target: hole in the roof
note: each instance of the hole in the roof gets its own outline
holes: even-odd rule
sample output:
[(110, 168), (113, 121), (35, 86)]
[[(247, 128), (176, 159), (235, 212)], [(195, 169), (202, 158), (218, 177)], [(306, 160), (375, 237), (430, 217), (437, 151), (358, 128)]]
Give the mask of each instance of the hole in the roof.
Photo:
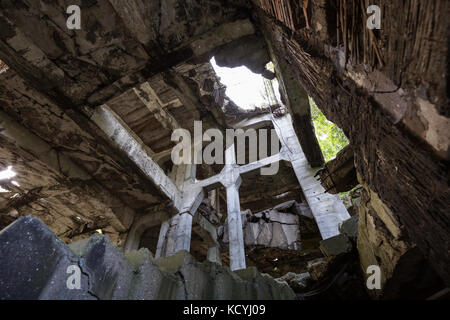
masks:
[[(277, 79), (269, 80), (262, 77), (262, 75), (254, 73), (244, 66), (232, 68), (218, 66), (214, 58), (212, 58), (210, 62), (221, 82), (226, 88), (226, 94), (236, 105), (245, 110), (252, 110), (256, 108), (266, 108), (273, 105), (280, 104), (279, 85)], [(273, 65), (270, 61), (267, 66), (267, 70), (274, 71)]]
[(14, 171), (12, 166), (9, 166), (5, 169), (0, 171), (0, 180), (9, 180), (17, 175), (18, 174)]
[(10, 191), (9, 190), (4, 188), (1, 186), (0, 187), (0, 193), (9, 193)]

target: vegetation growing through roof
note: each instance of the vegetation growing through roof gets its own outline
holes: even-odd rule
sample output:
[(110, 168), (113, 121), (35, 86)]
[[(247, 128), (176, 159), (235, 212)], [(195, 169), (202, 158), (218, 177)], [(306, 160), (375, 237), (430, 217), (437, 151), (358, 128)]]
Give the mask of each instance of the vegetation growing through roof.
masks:
[(310, 101), (312, 118), (316, 134), (326, 162), (335, 158), (337, 153), (350, 143), (342, 130), (332, 122), (328, 120), (325, 116), (316, 105), (314, 101), (310, 97)]

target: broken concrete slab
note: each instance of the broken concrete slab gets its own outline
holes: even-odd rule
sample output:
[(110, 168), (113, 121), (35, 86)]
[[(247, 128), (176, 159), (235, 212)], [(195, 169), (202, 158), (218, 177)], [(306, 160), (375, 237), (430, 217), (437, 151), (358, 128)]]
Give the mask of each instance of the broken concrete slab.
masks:
[(89, 240), (86, 245), (80, 258), (80, 265), (84, 273), (88, 275), (90, 280), (89, 287), (89, 291), (101, 300), (120, 299), (127, 299), (133, 276), (133, 270), (131, 266), (125, 258), (122, 252), (117, 249), (106, 236), (99, 234), (94, 234)]
[[(162, 271), (181, 276), (185, 284), (187, 299), (233, 299), (237, 300), (246, 299), (293, 299), (294, 295), (291, 289), (285, 284), (278, 282), (270, 276), (261, 274), (253, 267), (232, 272), (228, 267), (224, 267), (214, 263), (209, 262), (199, 263), (186, 251), (180, 251), (173, 256), (156, 260), (155, 262)], [(199, 288), (205, 288), (200, 291)]]
[(290, 287), (295, 291), (293, 292), (299, 292), (303, 291), (308, 287), (311, 282), (311, 275), (307, 272), (299, 274), (291, 272), (288, 272), (288, 273), (281, 277), (276, 279), (279, 280), (284, 281), (288, 283)]
[(320, 248), (322, 252), (325, 256), (338, 256), (338, 255), (350, 252), (352, 248), (352, 245), (348, 237), (344, 234), (340, 234), (321, 241), (320, 244)]
[[(261, 246), (275, 248), (279, 248), (285, 250), (301, 250), (300, 227), (300, 218), (297, 214), (285, 212), (280, 212), (273, 208), (273, 209), (249, 215), (242, 213), (244, 242), (245, 246)], [(225, 226), (223, 233), (219, 234), (220, 240), (225, 244), (229, 243), (227, 231), (229, 226)]]
[(266, 66), (270, 61), (269, 54), (263, 37), (255, 35), (250, 35), (238, 39), (222, 47), (216, 52), (215, 57), (216, 62), (218, 66), (232, 68), (241, 66), (243, 65), (249, 68), (252, 72), (260, 74), (271, 80), (274, 78), (275, 74), (267, 70)]
[(312, 279), (316, 281), (320, 279), (327, 273), (330, 262), (331, 261), (327, 258), (319, 258), (307, 262), (307, 269)]
[(340, 227), (340, 231), (353, 241), (357, 241), (356, 240), (358, 236), (358, 221), (359, 217), (358, 215), (354, 215), (349, 219), (344, 221)]
[(241, 279), (249, 281), (252, 284), (246, 288), (250, 291), (250, 296), (254, 296), (256, 300), (257, 299), (273, 299), (274, 296), (280, 297), (283, 299), (292, 299), (295, 297), (293, 292), (287, 285), (283, 285), (283, 281), (279, 281), (276, 279), (274, 279), (266, 274), (259, 273), (255, 267), (250, 267), (245, 269), (235, 271), (234, 273), (238, 275)]
[(129, 299), (136, 300), (174, 299), (179, 300), (186, 299), (184, 285), (180, 278), (178, 277), (162, 271), (155, 262), (150, 251), (144, 247), (138, 251), (133, 251), (125, 255), (127, 259), (134, 267), (135, 276), (131, 285), (131, 287)]
[[(30, 216), (20, 218), (12, 224), (0, 232), (0, 300), (13, 300), (18, 299), (25, 300), (48, 299), (95, 299), (86, 292), (68, 289), (66, 283), (69, 275), (67, 271), (70, 266), (78, 266), (78, 259), (67, 246), (60, 240), (39, 220)], [(81, 274), (81, 285), (87, 284), (87, 278)]]
[[(225, 299), (293, 299), (294, 295), (286, 283), (277, 281), (267, 275), (262, 275), (255, 269), (246, 270), (241, 276), (227, 268), (211, 262), (199, 263), (187, 251), (181, 251), (171, 257), (155, 260), (147, 249), (129, 252), (126, 256), (112, 244), (107, 236), (96, 234), (89, 239), (73, 243), (70, 248), (60, 240), (39, 220), (33, 217), (25, 217), (18, 220), (0, 233), (0, 247), (2, 254), (0, 258), (0, 299), (62, 299), (75, 300), (102, 299)], [(71, 275), (67, 271), (70, 266), (78, 267), (80, 279), (80, 288), (69, 289), (68, 280)]]

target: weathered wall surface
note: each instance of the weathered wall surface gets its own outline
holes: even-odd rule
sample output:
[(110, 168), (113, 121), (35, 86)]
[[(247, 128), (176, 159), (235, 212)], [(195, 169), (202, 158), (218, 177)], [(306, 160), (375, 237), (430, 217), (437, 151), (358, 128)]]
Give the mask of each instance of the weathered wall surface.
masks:
[[(260, 274), (253, 268), (232, 272), (228, 268), (212, 263), (199, 263), (185, 251), (181, 251), (172, 257), (154, 260), (148, 250), (133, 251), (125, 256), (104, 236), (99, 234), (72, 244), (70, 248), (61, 241), (37, 218), (25, 217), (18, 220), (0, 233), (0, 299), (79, 299), (98, 300), (121, 299), (247, 299), (294, 299), (294, 293), (286, 283), (275, 280), (269, 276)], [(70, 265), (81, 269), (81, 290), (67, 288), (67, 280), (71, 274), (66, 271)]]
[[(117, 94), (118, 87), (123, 87), (140, 78), (147, 78), (151, 75), (177, 64), (188, 58), (192, 58), (208, 45), (213, 45), (215, 39), (220, 38), (219, 30), (214, 30), (216, 38), (203, 35), (220, 25), (233, 22), (243, 16), (235, 7), (209, 0), (193, 1), (179, 1), (175, 0), (150, 2), (141, 0), (123, 3), (112, 1), (76, 1), (72, 3), (80, 6), (83, 16), (81, 30), (68, 30), (66, 26), (66, 15), (67, 5), (65, 1), (43, 2), (33, 2), (25, 6), (13, 1), (6, 1), (1, 4), (0, 24), (2, 28), (0, 46), (0, 57), (13, 69), (26, 76), (27, 80), (37, 88), (45, 91), (57, 101), (68, 101), (67, 107), (84, 105), (88, 99), (90, 105), (98, 105), (105, 101), (105, 97)], [(29, 53), (26, 58), (17, 53), (26, 49)], [(221, 31), (232, 32), (232, 26)], [(119, 79), (118, 86), (109, 86)], [(194, 40), (201, 41), (193, 44)]]
[(381, 200), (375, 192), (364, 186), (362, 192), (360, 204), (357, 209), (359, 215), (357, 245), (362, 272), (367, 276), (366, 269), (372, 265), (379, 265), (381, 272), (381, 290), (368, 290), (372, 296), (386, 299), (398, 297), (419, 296), (426, 297), (431, 296), (442, 283), (423, 256), (418, 248), (411, 240), (398, 218)]
[(350, 191), (352, 189), (358, 184), (355, 166), (354, 165), (354, 156), (352, 146), (348, 145), (338, 153), (334, 159), (326, 163), (324, 167), (320, 172), (320, 177), (321, 183), (325, 190), (330, 193), (335, 194), (342, 192)]
[[(166, 151), (169, 144), (161, 143), (162, 128), (169, 117), (153, 122), (139, 122), (158, 109), (160, 119), (163, 111), (183, 120), (201, 120), (220, 127), (227, 121), (219, 109), (237, 107), (216, 102), (225, 98), (208, 76), (211, 67), (200, 63), (211, 57), (218, 48), (229, 43), (231, 48), (247, 37), (264, 32), (277, 72), (283, 73), (287, 96), (292, 100), (290, 108), (303, 150), (314, 153), (317, 166), (323, 163), (311, 126), (307, 97), (311, 96), (326, 116), (344, 130), (353, 145), (355, 167), (362, 180), (405, 228), (410, 238), (450, 284), (449, 264), (450, 194), (448, 183), (449, 170), (448, 67), (448, 18), (450, 6), (448, 1), (429, 1), (424, 4), (417, 0), (394, 3), (387, 0), (378, 0), (383, 12), (382, 29), (374, 34), (365, 29), (365, 10), (368, 0), (311, 1), (303, 16), (298, 1), (286, 16), (265, 7), (265, 13), (254, 10), (253, 23), (239, 0), (220, 2), (209, 0), (187, 1), (172, 0), (152, 2), (140, 0), (123, 2), (110, 0), (81, 2), (84, 25), (80, 32), (66, 30), (65, 1), (26, 3), (3, 0), (0, 5), (0, 57), (12, 68), (0, 76), (0, 108), (26, 129), (44, 141), (55, 165), (51, 175), (42, 175), (48, 169), (31, 150), (21, 150), (7, 139), (2, 139), (0, 165), (15, 164), (26, 177), (30, 192), (13, 203), (13, 215), (26, 214), (29, 204), (33, 214), (42, 212), (41, 203), (51, 199), (52, 203), (43, 206), (52, 213), (47, 216), (61, 234), (80, 232), (117, 223), (111, 211), (120, 212), (127, 207), (139, 211), (167, 205), (166, 199), (125, 155), (110, 145), (110, 141), (88, 118), (92, 108), (110, 102), (119, 114), (123, 106), (138, 98), (135, 93), (128, 95), (126, 90), (138, 88), (156, 74), (171, 88), (165, 111), (145, 102), (129, 120), (137, 120), (136, 131), (154, 125), (154, 130), (142, 130), (156, 151)], [(387, 253), (399, 258), (408, 252), (409, 245), (376, 223), (385, 210), (376, 205), (362, 212), (361, 246), (371, 250), (381, 242), (390, 244)], [(269, 215), (260, 218), (247, 237), (252, 244), (294, 248), (298, 237), (289, 224), (277, 222)], [(283, 192), (296, 193), (286, 178), (269, 180), (249, 179), (241, 187), (242, 204), (265, 204)], [(72, 185), (69, 172), (56, 166), (66, 157), (87, 173), (89, 182)], [(397, 271), (391, 264), (400, 259), (382, 256), (380, 262), (388, 275)], [(79, 217), (77, 211), (91, 216), (79, 225), (67, 216)], [(96, 212), (107, 212), (111, 220), (95, 222)], [(363, 257), (363, 264), (376, 261), (376, 252)], [(271, 3), (278, 5), (286, 1), (255, 1), (256, 5)], [(103, 195), (103, 201), (94, 200), (97, 191)], [(315, 145), (308, 150), (303, 139)], [(129, 222), (117, 230), (123, 232), (129, 227)], [(255, 192), (254, 185), (262, 185), (261, 192)], [(166, 139), (171, 130), (169, 125), (163, 135)], [(146, 92), (140, 91), (139, 98), (145, 98)], [(261, 30), (252, 24), (259, 21)], [(268, 229), (263, 219), (270, 220)]]
[[(448, 107), (448, 96), (442, 89), (446, 80), (443, 58), (447, 55), (447, 46), (431, 39), (447, 39), (448, 21), (445, 17), (450, 7), (447, 1), (428, 2), (423, 10), (417, 6), (418, 1), (408, 1), (402, 5), (383, 2), (384, 18), (382, 33), (389, 39), (382, 52), (386, 58), (383, 64), (378, 64), (373, 43), (367, 41), (363, 53), (355, 60), (348, 60), (348, 54), (343, 54), (341, 49), (334, 49), (336, 42), (341, 45), (342, 35), (338, 39), (332, 17), (339, 16), (339, 4), (327, 2), (322, 6), (313, 3), (312, 14), (309, 18), (313, 27), (309, 30), (299, 30), (294, 33), (276, 22), (264, 13), (259, 14), (260, 22), (268, 41), (272, 43), (275, 55), (290, 65), (293, 74), (324, 113), (328, 119), (334, 122), (343, 130), (353, 146), (356, 169), (364, 181), (402, 221), (411, 238), (449, 284), (450, 242), (448, 231), (450, 227), (450, 189), (448, 185), (449, 168), (447, 158), (448, 144), (436, 143), (424, 136), (424, 132), (411, 125), (414, 121), (428, 123), (427, 130), (441, 132), (436, 136), (449, 137), (448, 119), (445, 111)], [(347, 40), (356, 33), (349, 24), (347, 28), (341, 25)], [(412, 30), (411, 39), (402, 38), (398, 30)], [(354, 25), (362, 31), (360, 40), (367, 31), (363, 23)], [(415, 111), (424, 106), (429, 110), (421, 115)], [(405, 47), (400, 51), (394, 50), (395, 45), (391, 41)], [(401, 74), (409, 80), (401, 84), (398, 78)], [(382, 83), (388, 83), (387, 78), (398, 85), (380, 85), (380, 78)], [(398, 20), (398, 12), (406, 12), (403, 18)], [(362, 46), (355, 46), (353, 53), (356, 58), (357, 47), (362, 51)], [(419, 79), (418, 74), (426, 74), (426, 79)], [(414, 18), (425, 14), (424, 21)], [(404, 106), (399, 114), (395, 106)], [(436, 57), (434, 52), (442, 52), (442, 57)], [(357, 80), (370, 80), (368, 85)], [(406, 18), (417, 23), (409, 25)], [(379, 40), (375, 45), (381, 47), (383, 43)], [(361, 16), (363, 11), (357, 11), (356, 15)], [(373, 78), (377, 74), (384, 77)], [(431, 38), (422, 36), (427, 33)], [(347, 1), (349, 7), (353, 1)], [(321, 31), (328, 30), (324, 35)]]
[[(135, 168), (129, 159), (117, 152), (109, 143), (105, 135), (84, 117), (80, 114), (76, 114), (55, 103), (42, 93), (33, 88), (14, 71), (10, 70), (0, 76), (0, 98), (1, 108), (24, 127), (78, 164), (102, 185), (113, 193), (126, 204), (135, 209), (146, 208), (159, 202), (163, 199), (156, 188), (152, 187)], [(71, 116), (81, 120), (78, 124)]]

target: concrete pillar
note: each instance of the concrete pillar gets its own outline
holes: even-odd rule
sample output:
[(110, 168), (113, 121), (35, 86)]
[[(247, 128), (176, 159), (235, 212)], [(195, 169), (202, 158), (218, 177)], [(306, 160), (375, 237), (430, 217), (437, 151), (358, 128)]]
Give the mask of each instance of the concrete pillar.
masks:
[(288, 115), (281, 118), (275, 119), (276, 123), (275, 127), (282, 145), (282, 155), (284, 159), (290, 161), (303, 192), (317, 224), (323, 239), (329, 238), (339, 234), (339, 225), (350, 217), (344, 205), (338, 195), (327, 194), (319, 181), (314, 177), (318, 169), (312, 168), (308, 162), (298, 140), (294, 130), (290, 116)]
[(169, 221), (164, 221), (161, 226), (155, 256), (156, 259), (167, 256), (166, 255), (167, 245), (167, 238), (170, 227), (170, 225)]
[(216, 208), (216, 202), (217, 198), (216, 196), (217, 190), (212, 190), (208, 193), (208, 197), (210, 202), (211, 207)]
[(175, 245), (175, 249), (174, 253), (183, 250), (190, 251), (190, 247), (192, 228), (192, 223), (193, 217), (190, 212), (184, 212), (179, 214), (177, 228), (176, 226), (176, 231), (175, 235), (176, 239)]
[(232, 271), (246, 268), (244, 243), (242, 222), (238, 189), (240, 185), (241, 181), (238, 170), (236, 168), (236, 158), (234, 144), (225, 150), (224, 186), (226, 187), (227, 203), (227, 209), (228, 215), (227, 219), (229, 236), (229, 245), (230, 267)]
[(159, 236), (155, 258), (158, 258), (170, 256), (181, 250), (190, 251), (190, 247), (192, 228), (193, 215), (189, 212), (183, 212), (162, 223)]
[(219, 247), (217, 244), (208, 248), (207, 259), (208, 261), (222, 265), (222, 262)]
[(158, 241), (156, 256), (157, 258), (170, 256), (181, 250), (190, 251), (190, 247), (192, 228), (193, 215), (194, 215), (202, 198), (200, 194), (190, 187), (196, 176), (196, 164), (183, 164), (175, 167), (173, 173), (177, 186), (181, 188), (184, 196), (182, 200), (183, 204), (179, 207), (183, 208), (180, 213), (162, 224)]
[(232, 271), (246, 268), (245, 255), (242, 221), (241, 216), (239, 196), (238, 189), (236, 185), (232, 185), (226, 188), (227, 200), (227, 204), (228, 218), (227, 218), (229, 237), (229, 245), (230, 267)]

